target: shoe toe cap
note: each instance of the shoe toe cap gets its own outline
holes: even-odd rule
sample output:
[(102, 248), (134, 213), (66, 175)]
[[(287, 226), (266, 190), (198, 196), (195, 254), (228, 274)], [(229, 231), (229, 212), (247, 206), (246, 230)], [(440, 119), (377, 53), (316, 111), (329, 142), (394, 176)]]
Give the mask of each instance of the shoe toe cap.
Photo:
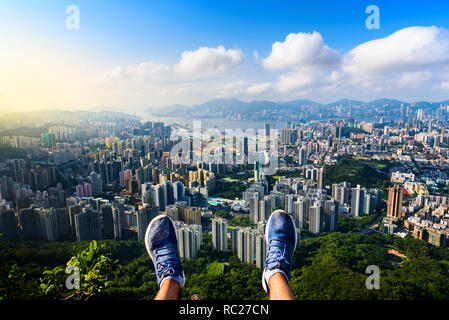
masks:
[(171, 241), (176, 241), (176, 231), (174, 227), (172, 222), (169, 217), (163, 217), (154, 222), (149, 231), (148, 239), (151, 249), (158, 245), (164, 243), (173, 242)]
[(286, 212), (281, 210), (278, 210), (274, 212), (273, 211), (268, 228), (268, 236), (274, 238), (281, 238), (287, 241), (294, 241), (296, 236), (295, 233), (296, 229), (292, 220), (290, 216)]

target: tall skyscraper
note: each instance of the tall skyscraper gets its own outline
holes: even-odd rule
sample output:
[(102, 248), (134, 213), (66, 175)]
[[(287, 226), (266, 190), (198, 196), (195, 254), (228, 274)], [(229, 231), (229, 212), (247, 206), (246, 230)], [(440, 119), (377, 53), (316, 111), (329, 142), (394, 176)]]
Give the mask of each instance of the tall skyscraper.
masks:
[(246, 250), (246, 244), (247, 240), (245, 230), (244, 228), (239, 228), (237, 232), (237, 254), (238, 258), (242, 261), (246, 261), (246, 257), (245, 256), (247, 251)]
[(101, 208), (101, 218), (102, 234), (102, 238), (105, 239), (110, 239), (114, 238), (114, 227), (113, 214), (113, 210), (111, 205), (102, 205)]
[(140, 189), (140, 184), (138, 180), (133, 178), (128, 181), (128, 192), (132, 194), (136, 194), (139, 193)]
[(321, 167), (318, 172), (318, 188), (323, 189), (325, 189), (325, 183), (326, 177), (325, 168), (323, 167)]
[(173, 194), (174, 192), (174, 202), (181, 201), (183, 201), (185, 197), (185, 188), (183, 183), (179, 181), (178, 181), (174, 183)]
[(281, 131), (281, 140), (282, 144), (294, 144), (297, 140), (297, 130), (295, 129), (287, 128), (283, 128)]
[(264, 123), (265, 136), (268, 137), (270, 137), (270, 124), (268, 123)]
[(201, 208), (197, 207), (195, 207), (189, 206), (191, 207), (186, 207), (184, 211), (184, 222), (188, 224), (192, 224), (201, 225)]
[(309, 229), (310, 232), (314, 234), (318, 234), (322, 232), (323, 230), (323, 208), (320, 202), (316, 201), (310, 208)]
[(352, 188), (351, 193), (351, 215), (355, 217), (358, 217), (363, 216), (364, 212), (364, 207), (365, 207), (364, 203), (365, 199), (365, 189), (362, 189), (360, 185), (356, 185), (358, 186), (356, 188)]
[(304, 197), (300, 196), (293, 204), (293, 215), (295, 224), (297, 228), (303, 229), (307, 228), (308, 214), (308, 208), (306, 199)]
[(178, 243), (178, 248), (180, 257), (190, 259), (195, 257), (202, 244), (202, 229), (201, 225), (188, 225), (176, 220), (175, 224), (177, 233)]
[(303, 166), (307, 164), (307, 149), (305, 147), (301, 147), (298, 152), (298, 164), (301, 166)]
[(88, 208), (83, 208), (81, 213), (75, 215), (75, 224), (77, 241), (96, 240), (101, 240), (100, 216), (98, 211)]
[(121, 229), (122, 231), (121, 222), (121, 212), (119, 208), (115, 205), (113, 205), (112, 208), (113, 226), (114, 234), (114, 238), (117, 239), (121, 239)]
[(230, 229), (230, 235), (231, 245), (231, 249), (230, 247), (231, 252), (236, 253), (238, 252), (238, 231), (242, 228), (238, 227), (234, 227)]
[(265, 220), (266, 222), (268, 219), (272, 212), (272, 210), (274, 207), (271, 202), (266, 196), (264, 199), (260, 199), (259, 202), (259, 209), (258, 218), (256, 222), (254, 223), (257, 223)]
[(3, 239), (9, 240), (14, 239), (18, 236), (18, 231), (16, 218), (14, 209), (3, 209), (1, 210), (0, 211), (0, 232), (3, 236)]
[(265, 265), (265, 261), (267, 252), (267, 247), (265, 238), (264, 234), (260, 233), (256, 235), (255, 240), (255, 248), (256, 252), (255, 256), (256, 262), (256, 267), (260, 269), (263, 269)]
[(249, 228), (247, 228), (244, 233), (245, 237), (245, 251), (244, 260), (242, 261), (252, 264), (254, 264), (255, 254), (255, 241), (256, 235), (254, 230)]
[(71, 236), (74, 240), (76, 237), (75, 218), (75, 215), (80, 214), (82, 210), (81, 211), (82, 207), (80, 205), (74, 204), (75, 205), (71, 205), (68, 207), (69, 221), (70, 226), (71, 230)]
[(350, 183), (346, 182), (341, 183), (343, 184), (333, 184), (332, 187), (332, 198), (334, 198), (338, 202), (340, 206), (343, 206), (344, 204), (348, 204), (350, 199), (351, 193)]
[(336, 231), (338, 228), (338, 202), (334, 200), (326, 200), (324, 204), (324, 231)]
[(156, 207), (160, 208), (159, 209), (159, 211), (164, 211), (167, 204), (167, 192), (165, 184), (160, 184), (155, 186), (154, 187), (155, 195)]
[(227, 227), (227, 222), (225, 219), (219, 218), (216, 218), (212, 219), (212, 238), (213, 248), (219, 251), (228, 251)]
[(22, 228), (22, 233), (25, 239), (37, 240), (41, 240), (45, 238), (44, 237), (40, 216), (40, 212), (37, 208), (33, 207), (21, 209), (19, 215), (19, 222)]
[(128, 169), (124, 170), (119, 172), (119, 183), (121, 187), (125, 187), (129, 185), (129, 180), (133, 179), (132, 178), (132, 170)]
[(174, 205), (168, 205), (162, 213), (168, 216), (174, 221), (179, 220), (185, 222), (184, 216), (181, 217), (181, 213), (180, 212), (179, 207), (178, 207)]
[(258, 221), (259, 209), (259, 197), (257, 193), (254, 193), (253, 197), (249, 200), (250, 204), (250, 221), (254, 223), (257, 223)]
[(136, 213), (137, 217), (137, 222), (138, 240), (140, 241), (144, 241), (145, 234), (148, 226), (151, 221), (151, 220), (155, 218), (157, 214), (157, 210), (154, 208), (150, 206), (143, 206), (145, 207), (139, 209)]
[(102, 193), (103, 191), (103, 183), (100, 175), (94, 172), (91, 172), (89, 178), (90, 176), (92, 194), (94, 195), (98, 195)]
[(240, 261), (245, 262), (251, 264), (256, 264), (257, 267), (263, 269), (265, 262), (266, 255), (267, 249), (264, 233), (259, 227), (259, 229), (236, 227), (230, 230), (231, 240), (231, 251), (236, 252), (238, 257)]
[(398, 185), (394, 185), (393, 187), (389, 188), (388, 203), (387, 215), (391, 217), (396, 217), (398, 218), (402, 216), (402, 188)]
[(285, 200), (284, 207), (286, 212), (290, 214), (293, 214), (293, 204), (296, 199), (296, 195), (290, 194), (288, 194), (284, 196), (284, 202)]

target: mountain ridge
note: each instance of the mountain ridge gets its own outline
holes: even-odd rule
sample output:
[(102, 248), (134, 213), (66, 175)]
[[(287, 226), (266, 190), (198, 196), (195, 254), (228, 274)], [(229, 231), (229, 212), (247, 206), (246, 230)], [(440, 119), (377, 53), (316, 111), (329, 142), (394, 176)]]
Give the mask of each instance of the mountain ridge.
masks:
[(170, 105), (153, 109), (147, 109), (146, 112), (157, 115), (169, 115), (175, 112), (180, 113), (196, 114), (199, 113), (203, 114), (207, 111), (210, 113), (237, 112), (251, 112), (263, 109), (300, 109), (304, 107), (309, 107), (313, 109), (319, 109), (328, 110), (339, 106), (352, 107), (356, 106), (363, 107), (388, 107), (397, 108), (403, 105), (406, 107), (413, 107), (432, 108), (447, 104), (449, 105), (449, 100), (437, 102), (421, 101), (413, 103), (389, 98), (381, 98), (368, 102), (344, 98), (334, 102), (324, 104), (311, 100), (305, 99), (301, 99), (282, 102), (277, 102), (265, 100), (255, 100), (247, 102), (234, 98), (215, 98), (200, 104), (195, 104), (190, 106), (179, 104)]

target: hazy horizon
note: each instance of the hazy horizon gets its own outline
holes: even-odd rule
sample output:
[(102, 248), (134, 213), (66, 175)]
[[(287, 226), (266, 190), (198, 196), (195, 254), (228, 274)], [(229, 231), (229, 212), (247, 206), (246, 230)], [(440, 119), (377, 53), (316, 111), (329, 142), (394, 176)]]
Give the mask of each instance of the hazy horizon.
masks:
[[(75, 112), (79, 111), (98, 112), (119, 112), (131, 114), (143, 115), (147, 115), (151, 114), (147, 111), (162, 109), (162, 108), (177, 105), (181, 105), (189, 108), (206, 103), (215, 99), (210, 99), (208, 100), (193, 104), (181, 104), (183, 103), (162, 106), (150, 107), (140, 107), (131, 109), (125, 106), (121, 107), (113, 106), (100, 106), (89, 108), (76, 108), (62, 107), (51, 109), (53, 108), (25, 109), (16, 110), (4, 109), (0, 109), (0, 114), (7, 114), (19, 112), (28, 112), (51, 111), (66, 111)], [(436, 101), (428, 100), (421, 100), (411, 101), (399, 99), (392, 97), (380, 97), (372, 100), (366, 101), (356, 98), (352, 99), (343, 97), (339, 99), (323, 102), (313, 99), (299, 99), (279, 101), (271, 100), (258, 100), (256, 99), (250, 100), (235, 98), (222, 98), (224, 99), (236, 99), (246, 103), (249, 103), (259, 101), (266, 101), (278, 103), (284, 103), (296, 100), (309, 100), (324, 105), (330, 104), (342, 100), (351, 100), (360, 101), (366, 103), (381, 99), (398, 100), (406, 103), (413, 104), (421, 102), (437, 103), (449, 100), (449, 94), (448, 98)], [(217, 99), (222, 99), (220, 98), (214, 98)]]

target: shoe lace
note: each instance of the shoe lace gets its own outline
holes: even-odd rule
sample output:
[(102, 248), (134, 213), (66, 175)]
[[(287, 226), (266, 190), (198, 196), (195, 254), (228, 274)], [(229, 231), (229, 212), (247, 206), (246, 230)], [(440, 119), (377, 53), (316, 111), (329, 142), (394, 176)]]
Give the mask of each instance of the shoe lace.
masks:
[(174, 274), (176, 269), (180, 266), (179, 261), (177, 258), (177, 254), (176, 250), (174, 246), (168, 245), (170, 246), (165, 247), (163, 248), (167, 250), (166, 251), (165, 253), (159, 255), (156, 264), (156, 272), (151, 274), (153, 275), (157, 275), (159, 279), (160, 278), (164, 277), (166, 275), (172, 275)]
[(290, 266), (290, 262), (288, 258), (287, 257), (287, 243), (281, 240), (277, 240), (276, 241), (282, 243), (280, 244), (269, 244), (267, 255), (268, 259), (267, 257), (265, 264), (267, 267), (269, 264), (276, 263), (278, 268), (280, 267), (281, 262), (283, 262), (289, 266)]

